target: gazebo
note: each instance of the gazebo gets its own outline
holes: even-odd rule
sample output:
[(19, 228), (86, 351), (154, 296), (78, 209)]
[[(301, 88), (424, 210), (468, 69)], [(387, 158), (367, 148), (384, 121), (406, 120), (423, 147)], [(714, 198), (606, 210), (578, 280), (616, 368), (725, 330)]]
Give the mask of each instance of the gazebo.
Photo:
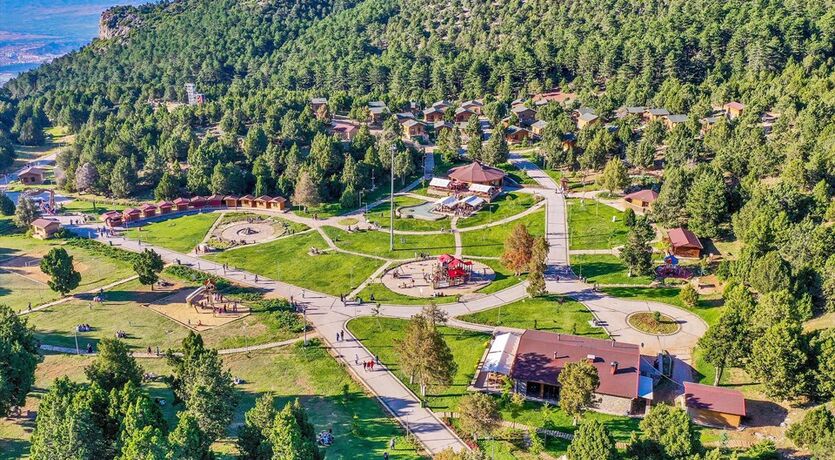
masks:
[(505, 179), (506, 173), (500, 169), (491, 167), (478, 162), (474, 162), (470, 164), (450, 169), (448, 175), (453, 180), (469, 184), (481, 184), (501, 187), (504, 177)]

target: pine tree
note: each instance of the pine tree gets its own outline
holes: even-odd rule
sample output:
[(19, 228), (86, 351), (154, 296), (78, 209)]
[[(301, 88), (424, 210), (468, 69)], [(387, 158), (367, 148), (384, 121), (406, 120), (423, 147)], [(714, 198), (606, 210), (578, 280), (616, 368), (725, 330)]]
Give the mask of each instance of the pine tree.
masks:
[(210, 447), (212, 443), (212, 439), (207, 436), (201, 429), (197, 419), (190, 411), (183, 411), (178, 414), (178, 423), (176, 427), (168, 436), (168, 441), (171, 451), (171, 458), (175, 459), (190, 460), (204, 460), (211, 457)]
[(495, 166), (496, 165), (507, 162), (509, 151), (509, 147), (505, 138), (500, 132), (495, 132), (488, 141), (482, 153), (482, 161), (486, 164)]
[(599, 420), (591, 419), (582, 423), (574, 436), (574, 438), (569, 446), (567, 453), (569, 460), (616, 460), (619, 458), (614, 439), (603, 424)]
[(17, 207), (15, 209), (14, 218), (13, 220), (16, 226), (21, 229), (26, 229), (38, 218), (40, 214), (34, 202), (29, 197), (21, 197), (18, 201)]
[(619, 256), (628, 269), (628, 276), (635, 276), (646, 275), (651, 271), (652, 265), (652, 249), (647, 240), (636, 227), (632, 227), (627, 236), (627, 241), (621, 250)]
[(629, 184), (629, 177), (625, 165), (617, 156), (608, 161), (599, 179), (599, 184), (611, 194), (613, 194), (615, 190), (621, 190)]
[(180, 193), (179, 178), (173, 173), (167, 171), (164, 172), (160, 181), (154, 191), (155, 198), (158, 200), (174, 200)]
[(32, 434), (30, 456), (34, 460), (73, 459), (90, 459), (107, 458), (108, 444), (105, 439), (101, 427), (97, 424), (92, 393), (80, 384), (74, 383), (64, 376), (54, 382), (47, 393), (42, 398), (39, 405), (35, 428)]
[(0, 191), (0, 215), (6, 216), (10, 216), (15, 214), (15, 207), (14, 203), (4, 192)]
[(153, 286), (159, 279), (159, 273), (164, 269), (164, 263), (160, 255), (151, 249), (146, 249), (136, 257), (134, 263), (133, 268), (136, 273), (141, 284), (150, 286), (150, 289), (153, 290)]
[(461, 398), (457, 410), (461, 429), (466, 433), (470, 434), (475, 441), (480, 436), (489, 434), (498, 427), (501, 419), (495, 399), (487, 394), (481, 393), (470, 393)]
[(317, 459), (319, 456), (315, 442), (305, 437), (301, 427), (289, 404), (274, 418), (273, 428), (270, 434), (270, 439), (274, 454), (272, 458), (286, 460), (306, 460)]
[(729, 302), (716, 324), (710, 326), (704, 336), (699, 339), (699, 348), (703, 353), (703, 358), (716, 368), (713, 385), (719, 385), (724, 369), (730, 365), (739, 365), (751, 349), (745, 337), (748, 335), (747, 322), (743, 315), (743, 309), (738, 305)]
[(114, 389), (119, 389), (129, 383), (140, 385), (142, 381), (143, 369), (138, 365), (129, 348), (123, 341), (111, 338), (102, 338), (98, 345), (98, 352), (95, 359), (85, 370), (85, 374), (89, 380), (108, 392)]
[(246, 412), (244, 425), (239, 429), (239, 433), (237, 443), (241, 458), (247, 460), (271, 460), (273, 455), (272, 447), (269, 438), (277, 412), (274, 407), (275, 399), (272, 395), (263, 395), (257, 399), (254, 407)]
[(574, 424), (576, 425), (584, 411), (594, 403), (594, 394), (600, 383), (599, 377), (596, 367), (587, 361), (568, 362), (560, 372), (557, 379), (560, 386), (560, 392), (559, 407), (573, 418)]
[(687, 220), (686, 205), (690, 191), (690, 182), (686, 172), (680, 168), (666, 168), (664, 176), (664, 182), (662, 186), (657, 199), (653, 205), (653, 216), (658, 223), (667, 228), (672, 228), (681, 226), (685, 224)]
[(471, 136), (468, 141), (467, 146), (467, 155), (471, 161), (482, 161), (484, 156), (483, 151), (482, 140), (480, 136)]
[(746, 370), (752, 378), (758, 379), (762, 384), (765, 395), (783, 400), (795, 399), (806, 394), (809, 388), (809, 358), (807, 354), (800, 324), (784, 321), (766, 330), (764, 334), (753, 342), (752, 351)]
[(698, 439), (689, 415), (682, 409), (663, 404), (652, 406), (649, 412), (640, 423), (641, 434), (638, 440), (631, 443), (629, 453), (636, 458), (688, 458), (696, 452), (698, 445)]
[(719, 234), (719, 225), (727, 219), (727, 200), (725, 196), (725, 187), (722, 177), (718, 174), (711, 172), (706, 172), (697, 176), (693, 182), (686, 203), (686, 210), (689, 215), (688, 228), (698, 235), (705, 237), (714, 238)]
[(627, 159), (629, 163), (638, 168), (645, 170), (650, 169), (653, 165), (656, 151), (656, 147), (647, 138), (643, 138), (639, 142), (630, 144), (627, 150)]
[(42, 358), (38, 351), (38, 343), (33, 334), (32, 329), (28, 327), (26, 320), (19, 316), (8, 306), (0, 304), (0, 349), (0, 416), (6, 417), (12, 406), (24, 406), (28, 394), (35, 380), (35, 368)]
[(422, 315), (415, 315), (409, 321), (403, 339), (398, 342), (403, 370), (410, 378), (410, 383), (417, 381), (421, 389), (421, 395), (425, 397), (427, 387), (431, 385), (446, 386), (452, 383), (457, 367), (453, 357), (451, 351), (431, 320)]
[(546, 292), (544, 273), (541, 265), (535, 265), (529, 271), (527, 279), (528, 284), (527, 288), (527, 292), (530, 297), (538, 297), (542, 295)]
[(48, 282), (49, 287), (54, 291), (64, 295), (77, 288), (81, 279), (81, 274), (74, 269), (73, 262), (73, 257), (68, 254), (64, 248), (60, 247), (53, 247), (40, 262), (40, 268), (43, 273), (48, 275), (52, 278)]
[(132, 168), (127, 158), (123, 157), (118, 159), (113, 167), (110, 178), (110, 190), (113, 196), (120, 198), (125, 198), (131, 196), (135, 189), (137, 180), (134, 167)]

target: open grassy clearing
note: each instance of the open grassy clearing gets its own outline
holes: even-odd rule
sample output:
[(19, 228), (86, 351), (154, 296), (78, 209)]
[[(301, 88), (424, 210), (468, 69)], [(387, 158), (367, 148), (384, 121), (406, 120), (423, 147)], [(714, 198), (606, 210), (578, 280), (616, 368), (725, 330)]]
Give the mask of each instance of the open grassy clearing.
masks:
[(463, 321), (494, 326), (503, 326), (524, 329), (537, 329), (557, 333), (603, 338), (608, 337), (603, 329), (591, 327), (589, 323), (594, 317), (582, 303), (565, 298), (560, 304), (560, 296), (551, 295), (536, 298), (519, 300), (510, 304), (458, 317)]
[(531, 207), (541, 200), (539, 196), (527, 193), (513, 192), (500, 195), (494, 202), (485, 205), (480, 211), (469, 217), (459, 220), (457, 224), (458, 228), (466, 228), (486, 224), (504, 219), (523, 212)]
[[(446, 217), (435, 221), (431, 221), (413, 218), (398, 217), (395, 212), (394, 228), (397, 230), (412, 231), (435, 231), (449, 229), (451, 225), (450, 219)], [(390, 203), (387, 201), (369, 210), (366, 217), (369, 222), (373, 222), (384, 228), (389, 228), (390, 220)], [(418, 205), (429, 202), (409, 196), (396, 196), (394, 205), (396, 210), (400, 207)]]
[(147, 224), (129, 229), (124, 236), (128, 238), (183, 253), (189, 252), (202, 241), (209, 230), (220, 215), (216, 213), (205, 213), (203, 214), (195, 214)]
[[(432, 388), (428, 390), (426, 401), (428, 406), (435, 412), (454, 411), (461, 397), (467, 394), (466, 388), (474, 374), (477, 365), (489, 340), (487, 335), (475, 332), (446, 327), (441, 327), (440, 331), (451, 350), (458, 368), (453, 385), (447, 389)], [(359, 340), (382, 360), (406, 385), (419, 394), (418, 385), (408, 385), (408, 377), (404, 375), (397, 364), (399, 360), (396, 341), (403, 337), (407, 320), (363, 317), (348, 322), (348, 328)], [(515, 419), (518, 423), (536, 427), (548, 426), (554, 429), (571, 433), (576, 430), (571, 417), (552, 405), (543, 411), (541, 404), (528, 401)], [(627, 441), (633, 431), (638, 431), (639, 420), (635, 419), (591, 412), (587, 412), (583, 418), (595, 418), (604, 423), (618, 441)], [(568, 443), (557, 442), (548, 444), (548, 452), (553, 455), (561, 455), (567, 447)], [(501, 416), (508, 421), (514, 421), (509, 407), (501, 405)], [(501, 445), (506, 447), (504, 442), (496, 445)]]
[(401, 234), (394, 234), (395, 246), (394, 251), (389, 251), (389, 234), (378, 231), (365, 231), (349, 232), (333, 227), (327, 227), (322, 228), (340, 249), (371, 255), (395, 259), (407, 259), (415, 257), (417, 253), (427, 253), (433, 255), (455, 252), (454, 236), (448, 233), (440, 234), (407, 235)]
[(587, 255), (571, 255), (571, 266), (573, 270), (578, 276), (586, 278), (589, 283), (598, 283), (603, 285), (610, 284), (650, 285), (654, 278), (650, 276), (637, 276), (629, 277), (627, 268), (618, 257), (611, 255), (599, 255), (601, 254)]
[(493, 269), (495, 276), (494, 280), (488, 285), (478, 290), (479, 293), (488, 294), (495, 293), (524, 281), (525, 281), (527, 275), (515, 276), (513, 272), (505, 268), (499, 260), (485, 259), (478, 259), (478, 262), (483, 263)]
[[(0, 237), (0, 303), (6, 304), (15, 309), (27, 308), (30, 302), (33, 307), (60, 298), (59, 294), (52, 291), (47, 284), (49, 277), (40, 271), (40, 260), (53, 248), (61, 245), (65, 242), (61, 240), (44, 241), (28, 237), (22, 234), (15, 234)], [(134, 275), (132, 268), (125, 262), (94, 254), (86, 249), (66, 246), (67, 252), (72, 256), (75, 269), (80, 272), (82, 277), (79, 286), (71, 293), (75, 294), (88, 291)]]
[[(607, 249), (625, 244), (628, 228), (623, 221), (623, 212), (617, 210), (596, 200), (567, 199), (570, 249)], [(617, 221), (612, 222), (613, 216)]]
[(496, 167), (506, 172), (509, 179), (521, 185), (537, 185), (538, 183), (525, 172), (519, 169), (511, 163), (507, 162), (496, 165)]
[(321, 250), (327, 249), (327, 244), (317, 232), (309, 232), (258, 245), (253, 245), (206, 256), (207, 259), (222, 263), (273, 279), (290, 283), (300, 287), (334, 295), (346, 294), (366, 279), (383, 263), (379, 260), (331, 251), (314, 255), (309, 253), (311, 247)]
[(500, 257), (504, 248), (504, 241), (516, 225), (524, 224), (532, 235), (537, 236), (542, 236), (545, 232), (545, 216), (544, 210), (539, 210), (524, 217), (508, 223), (491, 227), (486, 229), (477, 230), (461, 233), (464, 255), (491, 257)]
[(63, 211), (67, 213), (79, 213), (93, 215), (97, 216), (111, 210), (122, 211), (130, 207), (126, 204), (115, 204), (89, 200), (75, 199), (61, 204)]

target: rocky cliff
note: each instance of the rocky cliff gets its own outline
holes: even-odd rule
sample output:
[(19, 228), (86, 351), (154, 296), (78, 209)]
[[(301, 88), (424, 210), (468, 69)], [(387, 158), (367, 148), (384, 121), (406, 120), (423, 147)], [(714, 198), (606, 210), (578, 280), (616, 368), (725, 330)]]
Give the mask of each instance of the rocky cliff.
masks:
[(132, 6), (117, 6), (105, 10), (101, 15), (99, 23), (99, 38), (105, 40), (125, 36), (132, 30), (137, 27), (142, 23), (142, 19), (139, 10)]

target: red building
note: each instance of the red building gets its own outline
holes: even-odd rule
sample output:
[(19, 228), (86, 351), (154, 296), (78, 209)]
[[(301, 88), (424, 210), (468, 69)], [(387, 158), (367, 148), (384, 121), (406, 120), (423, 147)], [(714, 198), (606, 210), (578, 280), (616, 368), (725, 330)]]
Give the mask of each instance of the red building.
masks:
[(174, 203), (175, 206), (177, 211), (183, 211), (187, 210), (190, 202), (189, 199), (180, 197), (175, 199), (173, 203)]
[(191, 208), (198, 209), (202, 208), (206, 206), (207, 202), (205, 198), (199, 196), (195, 196), (194, 198), (193, 196), (189, 202), (189, 205)]
[(162, 215), (171, 213), (174, 208), (174, 204), (172, 202), (166, 201), (161, 201), (157, 206), (160, 214)]
[(220, 207), (224, 205), (224, 197), (221, 195), (215, 194), (208, 197), (207, 196), (206, 202), (207, 200), (207, 206), (212, 207)]
[(122, 216), (123, 214), (123, 219), (125, 223), (134, 222), (140, 219), (143, 213), (138, 209), (134, 208), (130, 208), (123, 211)]
[(154, 204), (147, 203), (140, 206), (140, 210), (142, 214), (142, 218), (148, 218), (156, 216), (157, 208)]

